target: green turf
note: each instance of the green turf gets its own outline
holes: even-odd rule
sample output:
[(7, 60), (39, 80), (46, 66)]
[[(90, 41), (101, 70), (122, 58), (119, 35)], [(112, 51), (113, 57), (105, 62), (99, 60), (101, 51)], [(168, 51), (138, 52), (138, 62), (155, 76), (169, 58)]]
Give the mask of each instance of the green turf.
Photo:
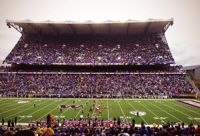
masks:
[[(34, 120), (45, 119), (47, 114), (49, 113), (54, 115), (61, 119), (63, 117), (66, 119), (78, 119), (82, 113), (86, 118), (89, 112), (90, 117), (96, 116), (101, 119), (111, 119), (119, 117), (126, 122), (130, 122), (133, 117), (138, 125), (142, 120), (147, 124), (157, 123), (158, 124), (162, 124), (166, 122), (184, 122), (187, 124), (191, 123), (196, 124), (200, 124), (200, 108), (196, 108), (170, 99), (164, 100), (159, 100), (161, 99), (156, 100), (134, 99), (133, 100), (129, 99), (70, 99), (60, 99), (58, 98), (52, 99), (8, 99), (2, 98), (4, 99), (0, 99), (0, 120), (3, 116), (6, 122), (9, 119), (14, 119), (15, 116), (18, 116), (18, 122), (27, 123)], [(58, 107), (62, 104), (68, 105), (72, 105), (75, 100), (75, 105), (83, 105), (83, 111), (81, 108), (77, 109), (65, 109), (61, 112)], [(93, 110), (94, 111), (89, 111), (90, 107), (93, 107), (94, 101), (95, 100), (95, 106), (100, 105), (100, 109), (101, 113), (99, 114)], [(132, 111), (137, 111), (144, 112), (146, 115), (138, 117), (130, 113)], [(27, 103), (17, 103), (20, 101), (27, 101)], [(36, 107), (33, 105), (36, 104)]]

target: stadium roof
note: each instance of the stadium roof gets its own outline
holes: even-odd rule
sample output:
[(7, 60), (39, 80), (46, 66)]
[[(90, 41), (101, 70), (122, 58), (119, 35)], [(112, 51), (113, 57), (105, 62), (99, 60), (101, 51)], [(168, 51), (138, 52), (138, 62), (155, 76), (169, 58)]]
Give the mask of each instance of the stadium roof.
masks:
[(14, 28), (21, 33), (30, 34), (38, 34), (36, 33), (45, 34), (137, 34), (154, 33), (158, 33), (165, 32), (171, 24), (172, 26), (173, 24), (173, 19), (169, 19), (165, 20), (161, 19), (150, 19), (146, 20), (128, 20), (123, 22), (117, 21), (94, 22), (93, 21), (81, 22), (66, 21), (62, 22), (46, 21), (34, 21), (28, 20), (20, 21), (6, 20), (7, 24), (9, 28), (13, 27)]

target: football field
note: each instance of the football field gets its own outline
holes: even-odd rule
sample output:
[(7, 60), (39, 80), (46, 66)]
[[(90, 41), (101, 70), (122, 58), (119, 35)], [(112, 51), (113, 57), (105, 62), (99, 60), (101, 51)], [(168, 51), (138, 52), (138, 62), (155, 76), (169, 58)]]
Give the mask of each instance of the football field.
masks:
[[(158, 124), (162, 124), (168, 122), (183, 122), (186, 124), (192, 123), (198, 125), (196, 124), (200, 124), (200, 108), (183, 103), (177, 101), (173, 99), (156, 99), (152, 100), (148, 99), (83, 99), (75, 98), (77, 99), (69, 98), (62, 98), (40, 99), (26, 99), (14, 98), (10, 99), (2, 98), (0, 101), (0, 123), (3, 116), (6, 123), (8, 119), (13, 120), (17, 115), (18, 119), (18, 122), (25, 123), (42, 119), (46, 120), (47, 114), (53, 114), (56, 119), (62, 120), (63, 118), (68, 119), (79, 119), (81, 114), (85, 119), (89, 116), (92, 118), (96, 117), (100, 119), (111, 119), (120, 117), (124, 122), (130, 122), (134, 117), (136, 124), (140, 124), (142, 120), (146, 124), (151, 124), (155, 123)], [(66, 108), (60, 109), (61, 104)], [(196, 104), (199, 105), (200, 101), (197, 101)]]

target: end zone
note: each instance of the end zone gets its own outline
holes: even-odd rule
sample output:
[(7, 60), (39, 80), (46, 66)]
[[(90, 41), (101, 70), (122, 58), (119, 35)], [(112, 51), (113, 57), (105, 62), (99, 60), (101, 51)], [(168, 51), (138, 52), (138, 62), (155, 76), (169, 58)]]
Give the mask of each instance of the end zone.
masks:
[(194, 107), (200, 108), (200, 101), (194, 100), (177, 100), (175, 101), (180, 102)]

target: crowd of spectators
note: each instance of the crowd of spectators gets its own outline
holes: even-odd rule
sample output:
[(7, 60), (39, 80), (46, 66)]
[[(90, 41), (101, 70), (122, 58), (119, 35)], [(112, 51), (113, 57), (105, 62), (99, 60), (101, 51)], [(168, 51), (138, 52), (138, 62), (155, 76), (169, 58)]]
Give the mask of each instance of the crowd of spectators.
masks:
[(167, 64), (173, 64), (174, 61), (167, 43), (162, 40), (163, 39), (153, 34), (144, 35), (114, 36), (90, 36), (61, 36), (57, 38), (49, 36), (40, 36), (36, 35), (28, 36), (22, 40), (22, 37), (4, 61), (10, 64), (14, 63), (21, 64), (55, 64), (78, 65), (142, 65)]
[(0, 135), (5, 136), (72, 136), (70, 135), (77, 136), (92, 136), (90, 135), (97, 136), (199, 136), (200, 134), (200, 125), (194, 126), (192, 123), (186, 126), (184, 123), (170, 123), (168, 122), (159, 127), (158, 125), (146, 126), (142, 121), (140, 127), (136, 126), (134, 120), (128, 124), (122, 126), (122, 123), (117, 120), (118, 121), (112, 121), (109, 126), (103, 126), (105, 125), (101, 123), (101, 121), (94, 121), (94, 122), (91, 126), (87, 125), (81, 124), (81, 120), (77, 121), (79, 125), (74, 124), (69, 126), (60, 126), (58, 125), (50, 127), (42, 127), (34, 125), (31, 125), (28, 129), (28, 127), (21, 129), (23, 128), (19, 126), (13, 127), (0, 126)]
[[(16, 70), (13, 68), (0, 67), (0, 97), (27, 97), (31, 96), (40, 97), (87, 97), (91, 98), (102, 97), (119, 97), (156, 98), (159, 96), (176, 97), (183, 94), (194, 94), (195, 92), (187, 79), (186, 81), (186, 76), (180, 66), (168, 66), (175, 63), (167, 43), (161, 37), (156, 34), (147, 34), (145, 35), (117, 35), (113, 36), (99, 35), (83, 35), (69, 36), (63, 35), (58, 37), (47, 35), (27, 35), (21, 38), (7, 57), (4, 62), (10, 64), (34, 64), (45, 65), (50, 64), (61, 65), (121, 65), (168, 65), (163, 69), (132, 69), (132, 71), (98, 72), (69, 72), (51, 71), (51, 68), (40, 72), (29, 69)], [(160, 127), (155, 126), (151, 127), (147, 126), (142, 122), (140, 127), (136, 127), (134, 122), (127, 124), (119, 123), (112, 120), (110, 123), (94, 120), (88, 124), (87, 119), (85, 125), (80, 125), (80, 120), (74, 122), (78, 122), (79, 125), (74, 125), (77, 123), (62, 123), (62, 126), (56, 126), (45, 128), (40, 128), (41, 126), (30, 125), (29, 130), (23, 130), (16, 127), (11, 127), (0, 126), (0, 135), (7, 136), (32, 136), (36, 135), (45, 136), (93, 135), (119, 135), (126, 136), (130, 135), (141, 136), (145, 135), (148, 136), (193, 135), (200, 135), (200, 126), (194, 127), (192, 123), (186, 127), (184, 124), (172, 124), (168, 123)]]
[(10, 68), (12, 67), (5, 67), (7, 66), (3, 67), (5, 66), (0, 66), (0, 72), (10, 72), (8, 71), (12, 72), (14, 71)]
[(187, 79), (185, 74), (154, 74), (148, 73), (144, 74), (132, 73), (79, 73), (52, 73), (44, 72), (39, 74), (37, 73), (23, 73), (25, 74), (17, 73), (9, 73), (0, 73), (0, 92), (2, 96), (24, 96), (31, 95), (47, 97), (109, 97), (132, 97), (139, 96), (146, 97), (153, 96), (155, 97), (160, 95), (169, 97), (178, 96), (182, 94), (193, 94), (195, 93), (191, 85)]

